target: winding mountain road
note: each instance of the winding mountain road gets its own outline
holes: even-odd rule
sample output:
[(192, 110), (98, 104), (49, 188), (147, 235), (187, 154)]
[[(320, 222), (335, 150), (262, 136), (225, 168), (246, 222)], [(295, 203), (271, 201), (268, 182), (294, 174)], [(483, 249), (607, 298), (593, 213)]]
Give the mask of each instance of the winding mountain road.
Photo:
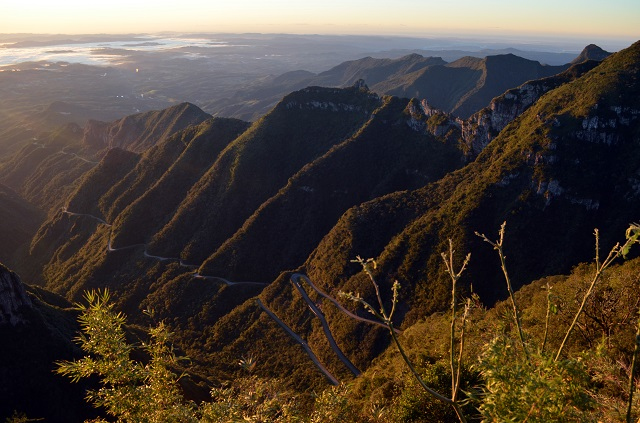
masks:
[[(364, 318), (357, 315), (344, 308), (339, 302), (318, 288), (306, 275), (299, 273), (293, 273), (290, 278), (291, 283), (299, 292), (311, 310), (319, 319), (328, 342), (335, 354), (356, 377), (361, 374), (360, 370), (347, 358), (337, 344), (330, 330), (329, 326), (323, 313), (311, 299), (301, 283), (303, 279), (317, 294), (333, 303), (340, 311), (355, 320), (388, 328), (384, 323)], [(183, 262), (179, 257), (166, 257), (149, 254), (146, 248), (146, 244), (135, 244), (116, 248), (112, 247), (113, 226), (101, 218), (90, 214), (70, 212), (65, 206), (60, 210), (67, 215), (86, 217), (96, 220), (100, 224), (110, 228), (107, 252), (115, 252), (144, 246), (143, 256), (147, 258), (162, 261), (177, 261), (181, 267), (197, 269), (201, 266)], [(317, 358), (307, 343), (262, 303), (260, 299), (256, 298), (258, 305), (296, 341), (300, 344), (317, 367), (333, 385), (338, 385), (338, 381)], [(221, 282), (228, 286), (241, 285), (257, 285), (266, 286), (268, 283), (247, 281), (239, 282), (231, 281), (222, 277), (202, 275), (197, 271), (191, 274), (194, 279), (213, 280)]]
[[(160, 261), (177, 261), (181, 267), (192, 269), (199, 269), (199, 265), (188, 264), (184, 262), (178, 257), (165, 257), (149, 254), (146, 248), (146, 244), (140, 243), (116, 248), (112, 247), (113, 226), (103, 219), (93, 215), (84, 213), (78, 213), (69, 211), (66, 206), (61, 208), (62, 213), (72, 216), (83, 216), (93, 219), (110, 228), (109, 238), (106, 249), (107, 252), (115, 252), (140, 247), (144, 247), (145, 248), (143, 252), (144, 257)], [(200, 275), (196, 270), (191, 276), (197, 279), (212, 280), (217, 280), (229, 286), (240, 285), (258, 285), (265, 286), (269, 283), (259, 282), (236, 282), (217, 276)]]
[(236, 282), (227, 280), (227, 279), (221, 277), (215, 276), (207, 276), (201, 275), (197, 272), (192, 275), (195, 278), (199, 279), (212, 280), (216, 280), (221, 281), (227, 285), (232, 286), (232, 285), (245, 284), (262, 285), (266, 285), (266, 284), (262, 282), (240, 281)]
[[(70, 153), (65, 151), (66, 147), (62, 149), (51, 154), (59, 154), (70, 155), (75, 157), (85, 162), (96, 165), (99, 164), (99, 161), (93, 161), (82, 157), (75, 153)], [(38, 148), (46, 149), (51, 147), (49, 147), (42, 143), (37, 142), (38, 138), (32, 138), (33, 142), (32, 141), (32, 145), (34, 145)]]
[[(327, 299), (333, 303), (337, 308), (345, 314), (354, 319), (362, 322), (376, 325), (388, 329), (388, 328), (383, 322), (367, 319), (359, 316), (351, 312), (347, 309), (342, 306), (337, 300), (325, 293), (316, 286), (306, 275), (299, 273), (294, 273), (291, 277), (291, 279), (294, 284), (299, 284), (299, 280), (302, 279), (310, 286), (321, 296)], [(401, 333), (401, 331), (394, 328), (395, 333)], [(296, 282), (294, 282), (294, 278)]]
[(331, 347), (338, 357), (356, 377), (361, 374), (360, 370), (347, 358), (337, 344), (333, 337), (327, 322), (322, 312), (310, 298), (305, 290), (300, 283), (300, 280), (303, 275), (299, 274), (294, 274), (290, 279), (291, 282), (300, 293), (313, 313), (317, 316), (320, 321), (326, 337)]
[[(80, 156), (75, 153), (69, 153), (65, 151), (63, 149), (58, 152), (59, 153), (73, 156), (85, 162), (92, 164), (97, 164), (100, 162), (96, 161), (92, 161), (84, 158)], [(41, 147), (44, 148), (46, 147)]]
[[(165, 257), (153, 255), (149, 254), (145, 247), (143, 254), (145, 257), (155, 259), (159, 261), (176, 261), (180, 262), (180, 259), (177, 257)], [(146, 246), (146, 244), (136, 244), (133, 246)]]
[(257, 304), (279, 325), (297, 342), (304, 348), (307, 354), (317, 367), (333, 385), (338, 385), (339, 382), (318, 359), (309, 346), (305, 341), (290, 328), (262, 303), (260, 299), (256, 298)]
[(61, 210), (64, 213), (73, 216), (85, 216), (91, 218), (108, 227), (109, 227), (113, 226), (102, 219), (96, 216), (90, 214), (78, 213), (68, 211), (67, 207), (62, 207)]

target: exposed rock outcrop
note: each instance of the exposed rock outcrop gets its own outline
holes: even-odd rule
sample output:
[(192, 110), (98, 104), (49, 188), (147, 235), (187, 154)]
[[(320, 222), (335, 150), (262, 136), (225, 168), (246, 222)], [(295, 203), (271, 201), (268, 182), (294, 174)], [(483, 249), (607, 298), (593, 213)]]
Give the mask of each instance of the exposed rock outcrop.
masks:
[[(426, 129), (434, 135), (440, 137), (450, 134), (452, 129), (457, 128), (461, 131), (460, 138), (467, 160), (471, 161), (510, 123), (518, 117), (546, 93), (568, 82), (581, 76), (599, 64), (594, 60), (588, 60), (572, 67), (560, 74), (554, 76), (527, 82), (516, 88), (510, 89), (500, 96), (493, 99), (488, 106), (464, 120), (455, 117), (433, 107), (424, 100), (420, 102), (421, 115), (429, 118), (429, 124), (423, 125), (420, 129)], [(592, 121), (585, 124), (593, 125)], [(415, 129), (419, 128), (414, 124)]]
[(22, 313), (23, 310), (32, 308), (32, 304), (19, 277), (0, 263), (0, 325), (8, 325), (15, 326), (22, 323), (26, 323), (26, 320)]

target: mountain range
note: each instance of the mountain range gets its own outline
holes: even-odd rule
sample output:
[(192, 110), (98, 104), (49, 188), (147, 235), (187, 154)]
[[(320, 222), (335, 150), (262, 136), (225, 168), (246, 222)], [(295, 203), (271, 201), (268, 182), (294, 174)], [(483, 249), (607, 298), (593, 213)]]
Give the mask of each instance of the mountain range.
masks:
[[(85, 290), (108, 287), (120, 307), (136, 322), (143, 322), (142, 309), (151, 308), (173, 328), (179, 346), (192, 360), (192, 371), (220, 380), (237, 373), (236, 359), (251, 352), (261, 364), (260, 375), (287, 375), (289, 384), (306, 387), (324, 387), (325, 379), (309, 363), (309, 358), (264, 310), (268, 309), (305, 340), (335, 376), (345, 381), (352, 373), (328, 346), (327, 338), (290, 280), (294, 272), (304, 273), (323, 291), (337, 298), (340, 291), (358, 292), (370, 301), (375, 295), (362, 269), (351, 261), (357, 256), (377, 258), (376, 274), (387, 302), (390, 284), (397, 279), (402, 287), (396, 325), (404, 330), (429, 315), (447, 310), (451, 295), (440, 255), (453, 240), (457, 258), (473, 253), (462, 288), (477, 293), (487, 306), (503, 299), (500, 266), (475, 231), (493, 236), (507, 220), (506, 247), (516, 288), (544, 276), (564, 273), (593, 256), (593, 227), (601, 227), (601, 245), (612, 245), (636, 217), (640, 204), (640, 158), (636, 144), (640, 138), (640, 42), (610, 56), (591, 45), (574, 65), (547, 66), (511, 55), (463, 59), (450, 63), (413, 54), (396, 60), (366, 59), (345, 63), (319, 76), (300, 72), (268, 83), (275, 86), (311, 85), (285, 95), (266, 115), (253, 123), (208, 115), (188, 102), (159, 112), (146, 112), (108, 123), (91, 121), (83, 128), (72, 124), (25, 142), (19, 151), (0, 164), (0, 182), (4, 184), (0, 231), (11, 231), (0, 255), (28, 280), (72, 301), (80, 300)], [(320, 303), (336, 342), (357, 368), (365, 369), (390, 343), (383, 329), (353, 319), (312, 293), (312, 300)], [(342, 88), (319, 87), (323, 85), (350, 85)], [(358, 314), (354, 304), (343, 305)]]
[(375, 93), (425, 99), (439, 109), (465, 119), (485, 106), (493, 98), (527, 81), (558, 74), (572, 65), (589, 60), (600, 60), (611, 54), (594, 45), (589, 45), (572, 62), (562, 65), (544, 65), (535, 60), (522, 58), (510, 52), (482, 57), (466, 56), (447, 62), (440, 57), (427, 57), (414, 53), (395, 59), (374, 58), (370, 57), (346, 62), (318, 74), (306, 71), (294, 71), (268, 78), (264, 78), (241, 90), (233, 97), (206, 106), (214, 114), (252, 120), (266, 113), (288, 92), (312, 85), (332, 87), (343, 87), (351, 85), (362, 78)]

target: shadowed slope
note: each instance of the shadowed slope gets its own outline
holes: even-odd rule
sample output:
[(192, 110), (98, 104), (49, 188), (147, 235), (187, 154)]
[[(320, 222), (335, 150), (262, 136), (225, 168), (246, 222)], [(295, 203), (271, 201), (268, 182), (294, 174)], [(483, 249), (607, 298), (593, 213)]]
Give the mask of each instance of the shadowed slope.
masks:
[(351, 135), (360, 128), (380, 102), (377, 96), (359, 88), (341, 89), (329, 89), (313, 87), (289, 95), (268, 115), (253, 126), (224, 150), (215, 163), (203, 177), (192, 189), (171, 220), (152, 240), (150, 247), (157, 255), (176, 256), (182, 252), (182, 258), (190, 262), (201, 262), (239, 228), (243, 223), (262, 203), (273, 195), (302, 167)]
[(272, 280), (284, 269), (294, 268), (300, 265), (317, 244), (349, 207), (393, 191), (413, 189), (440, 178), (448, 172), (462, 165), (462, 157), (457, 147), (444, 144), (422, 130), (417, 122), (426, 121), (426, 116), (418, 114), (413, 101), (388, 96), (367, 123), (353, 136), (303, 168), (274, 196), (264, 203), (245, 223), (242, 228), (205, 262), (201, 269), (206, 274), (228, 275), (231, 279), (248, 280)]
[(553, 75), (559, 73), (568, 68), (568, 66), (545, 66), (537, 62), (521, 58), (512, 54), (489, 56), (483, 59), (471, 57), (466, 57), (445, 65), (433, 66), (408, 74), (384, 81), (372, 87), (373, 90), (399, 96), (424, 98), (432, 106), (465, 119), (488, 104), (492, 99), (509, 89), (520, 85), (526, 81)]
[[(115, 221), (112, 239), (115, 245), (127, 245), (146, 242), (152, 235), (167, 223), (187, 194), (189, 190), (203, 175), (215, 161), (223, 149), (249, 127), (248, 123), (233, 119), (214, 118), (179, 134), (180, 155), (169, 162), (169, 169), (162, 169), (161, 176), (144, 184), (138, 184), (145, 190), (137, 194), (136, 198), (120, 213)], [(122, 202), (120, 196), (118, 203)]]
[(0, 262), (15, 266), (19, 255), (23, 254), (30, 240), (43, 220), (44, 214), (32, 205), (27, 202), (6, 186), (0, 184)]
[(89, 121), (85, 127), (83, 144), (99, 149), (116, 147), (136, 152), (141, 152), (165, 140), (172, 135), (192, 125), (196, 125), (211, 117), (195, 105), (188, 103), (183, 103), (162, 110), (146, 112), (128, 116), (110, 123), (95, 121)]

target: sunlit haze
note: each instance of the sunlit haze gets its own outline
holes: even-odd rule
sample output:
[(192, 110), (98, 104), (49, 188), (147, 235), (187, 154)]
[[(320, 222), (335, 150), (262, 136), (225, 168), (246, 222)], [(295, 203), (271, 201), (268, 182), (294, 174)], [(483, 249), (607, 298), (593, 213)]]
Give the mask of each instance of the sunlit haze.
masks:
[(425, 36), (434, 35), (464, 36), (483, 35), (502, 36), (591, 38), (595, 41), (611, 39), (633, 41), (640, 38), (640, 3), (636, 0), (589, 0), (573, 1), (541, 0), (534, 2), (495, 0), (476, 1), (466, 0), (396, 0), (392, 1), (362, 0), (330, 0), (316, 1), (270, 0), (238, 0), (234, 1), (196, 0), (179, 1), (173, 0), (140, 1), (128, 0), (88, 1), (84, 0), (3, 1), (0, 7), (0, 31), (4, 33), (132, 33), (172, 31), (355, 34), (375, 34)]

